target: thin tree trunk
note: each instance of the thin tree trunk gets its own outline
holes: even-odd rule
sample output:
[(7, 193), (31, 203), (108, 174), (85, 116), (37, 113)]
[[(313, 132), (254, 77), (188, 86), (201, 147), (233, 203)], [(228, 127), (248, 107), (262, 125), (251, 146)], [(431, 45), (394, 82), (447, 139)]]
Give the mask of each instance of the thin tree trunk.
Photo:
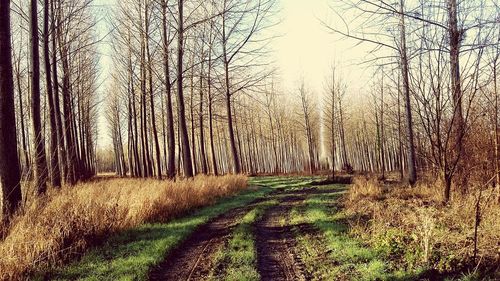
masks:
[[(458, 5), (456, 0), (448, 0), (448, 19), (449, 45), (451, 86), (453, 102), (453, 118), (452, 123), (453, 129), (452, 131), (454, 139), (454, 154), (453, 159), (457, 166), (456, 170), (460, 171), (461, 169), (460, 158), (464, 153), (463, 139), (465, 131), (465, 127), (462, 108), (462, 94), (460, 76), (460, 68), (459, 61), (460, 47), (461, 33), (458, 29), (458, 18), (457, 20)], [(450, 198), (451, 188), (451, 184), (445, 185), (444, 201), (448, 202)], [(451, 182), (452, 172), (448, 170), (447, 174)], [(451, 166), (449, 169), (453, 169)]]
[(191, 58), (191, 62), (190, 85), (190, 95), (189, 99), (190, 113), (191, 133), (192, 155), (192, 161), (193, 173), (195, 176), (198, 172), (197, 170), (196, 143), (195, 128), (194, 107), (194, 53)]
[(31, 0), (30, 11), (30, 58), (31, 62), (30, 66), (31, 74), (31, 100), (32, 122), (33, 135), (35, 139), (35, 186), (37, 194), (42, 194), (46, 192), (47, 172), (47, 167), (44, 136), (42, 130), (40, 115), (40, 70), (38, 22), (37, 7), (38, 0)]
[(161, 155), (157, 129), (156, 124), (156, 119), (154, 105), (153, 76), (152, 65), (153, 63), (151, 59), (150, 49), (149, 44), (149, 26), (148, 9), (148, 5), (146, 5), (145, 12), (146, 41), (146, 53), (148, 61), (149, 88), (150, 98), (151, 122), (152, 126), (154, 143), (155, 147), (156, 161), (156, 176), (158, 180), (162, 180), (161, 161)]
[(207, 161), (206, 158), (205, 144), (203, 116), (203, 103), (204, 99), (203, 92), (203, 62), (200, 67), (200, 91), (199, 112), (199, 126), (200, 134), (199, 136), (200, 152), (201, 167), (203, 175), (208, 173)]
[[(22, 147), (23, 152), (24, 156), (24, 166), (22, 170), (22, 176), (26, 176), (28, 172), (30, 165), (30, 157), (28, 153), (27, 140), (25, 124), (24, 118), (20, 118)], [(23, 95), (22, 96), (21, 83), (21, 76), (19, 71), (19, 66), (18, 64), (17, 78), (16, 76), (19, 99), (19, 112), (20, 116), (24, 116)]]
[(162, 4), (162, 19), (163, 41), (163, 58), (164, 70), (166, 93), (166, 107), (167, 115), (166, 113), (167, 131), (168, 144), (167, 161), (167, 177), (171, 179), (171, 178), (175, 177), (175, 136), (173, 115), (172, 102), (172, 92), (171, 87), (169, 67), (168, 46), (167, 21), (166, 17), (167, 11), (167, 2), (168, 1), (164, 0)]
[(409, 172), (408, 179), (410, 185), (414, 185), (417, 180), (416, 161), (413, 127), (412, 113), (411, 106), (410, 97), (409, 74), (407, 51), (406, 42), (406, 30), (404, 10), (404, 0), (400, 0), (400, 12), (401, 16), (400, 21), (400, 32), (401, 48), (400, 52), (401, 58), (401, 67), (403, 82), (403, 91), (405, 99), (406, 122), (407, 132), (408, 174)]
[(48, 98), (50, 121), (50, 151), (49, 155), (50, 159), (50, 173), (51, 183), (53, 187), (61, 187), (61, 177), (59, 164), (58, 141), (58, 137), (55, 113), (53, 90), (51, 75), (51, 70), (49, 50), (49, 0), (44, 0), (44, 24), (43, 22), (44, 34), (43, 47), (45, 67), (46, 87), (47, 94)]
[(182, 146), (182, 156), (184, 172), (184, 177), (193, 177), (193, 171), (190, 149), (189, 141), (186, 122), (183, 88), (183, 56), (184, 52), (183, 48), (184, 36), (184, 29), (183, 14), (184, 0), (178, 0), (178, 29), (177, 27), (178, 34), (178, 38), (177, 71), (177, 101), (180, 135), (180, 139)]
[(60, 106), (59, 93), (59, 88), (58, 75), (57, 64), (56, 35), (59, 29), (56, 27), (55, 2), (57, 2), (53, 0), (51, 3), (52, 33), (52, 73), (53, 90), (54, 112), (57, 129), (57, 137), (59, 152), (59, 158), (58, 160), (60, 164), (61, 170), (61, 176), (64, 180), (67, 174), (66, 153), (64, 138), (63, 123), (62, 123)]

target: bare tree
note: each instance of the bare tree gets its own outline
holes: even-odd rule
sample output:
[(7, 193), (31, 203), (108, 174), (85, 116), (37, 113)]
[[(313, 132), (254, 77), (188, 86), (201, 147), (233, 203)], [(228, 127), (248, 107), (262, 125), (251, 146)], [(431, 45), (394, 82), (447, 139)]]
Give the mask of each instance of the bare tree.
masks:
[(193, 177), (193, 171), (191, 155), (186, 120), (183, 87), (184, 89), (183, 80), (184, 72), (183, 68), (184, 44), (184, 18), (183, 14), (184, 6), (184, 0), (178, 0), (178, 16), (177, 23), (178, 21), (177, 32), (178, 32), (177, 39), (177, 102), (180, 136), (180, 140), (182, 147), (182, 155), (184, 174), (185, 177)]
[(312, 101), (309, 93), (305, 86), (305, 82), (302, 81), (299, 88), (299, 92), (301, 104), (302, 116), (304, 119), (303, 127), (306, 134), (307, 143), (308, 151), (308, 165), (310, 173), (313, 174), (316, 170), (316, 163), (314, 155), (314, 141), (312, 121), (312, 115), (314, 112), (314, 105)]
[(35, 184), (36, 192), (39, 194), (45, 193), (47, 186), (46, 187), (47, 177), (47, 166), (45, 148), (45, 141), (41, 125), (40, 108), (40, 71), (39, 44), (37, 4), (38, 4), (38, 0), (30, 0), (30, 44), (31, 88), (31, 101), (32, 125), (35, 147)]
[(44, 5), (43, 9), (44, 13), (43, 26), (43, 51), (45, 71), (45, 75), (46, 89), (49, 107), (50, 135), (50, 150), (49, 154), (50, 160), (50, 177), (52, 186), (57, 187), (61, 187), (61, 175), (59, 163), (58, 130), (56, 122), (56, 115), (52, 81), (51, 72), (51, 63), (49, 45), (50, 41), (49, 18), (50, 0), (44, 0)]
[[(241, 168), (240, 157), (238, 153), (234, 129), (232, 107), (232, 100), (235, 94), (244, 89), (259, 82), (265, 77), (261, 76), (247, 77), (243, 80), (238, 81), (234, 81), (235, 77), (233, 72), (238, 71), (241, 77), (245, 77), (241, 65), (237, 64), (237, 61), (243, 59), (242, 54), (246, 54), (259, 55), (261, 50), (258, 48), (254, 50), (246, 50), (245, 48), (252, 45), (253, 40), (257, 40), (257, 34), (269, 26), (265, 21), (266, 17), (270, 14), (273, 4), (273, 0), (252, 0), (238, 1), (224, 0), (222, 6), (221, 24), (219, 31), (222, 48), (222, 55), (221, 57), (224, 69), (224, 88), (228, 130), (233, 163), (234, 173), (241, 173)], [(245, 26), (246, 21), (250, 21), (250, 26)]]
[(169, 40), (167, 32), (167, 0), (162, 0), (162, 37), (163, 45), (163, 65), (165, 85), (166, 93), (165, 92), (166, 102), (166, 122), (168, 141), (168, 152), (166, 152), (168, 156), (166, 166), (167, 164), (167, 177), (172, 179), (175, 175), (175, 140), (174, 125), (173, 114), (171, 82), (170, 76), (169, 55)]
[(17, 145), (14, 97), (14, 88), (13, 81), (12, 64), (10, 8), (10, 0), (0, 0), (0, 52), (3, 56), (0, 56), (0, 180), (2, 215), (3, 219), (8, 219), (8, 216), (14, 213), (19, 206), (21, 199), (20, 171)]

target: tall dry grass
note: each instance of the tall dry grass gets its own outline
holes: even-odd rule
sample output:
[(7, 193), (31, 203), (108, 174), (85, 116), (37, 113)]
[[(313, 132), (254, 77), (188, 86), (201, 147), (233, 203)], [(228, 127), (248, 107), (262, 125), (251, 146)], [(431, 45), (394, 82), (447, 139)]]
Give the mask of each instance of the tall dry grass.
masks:
[(12, 280), (25, 278), (28, 274), (41, 267), (56, 265), (82, 252), (91, 245), (96, 243), (110, 234), (148, 222), (165, 221), (185, 213), (192, 209), (210, 204), (219, 198), (233, 194), (247, 187), (247, 177), (239, 175), (232, 175), (220, 177), (199, 176), (192, 180), (164, 181), (133, 179), (112, 179), (80, 184), (74, 187), (51, 191), (46, 197), (36, 200), (20, 214), (13, 218), (11, 225), (4, 240), (0, 242), (0, 280)]
[[(448, 205), (442, 205), (442, 184), (438, 182), (432, 183), (420, 183), (414, 188), (401, 185), (386, 185), (373, 179), (359, 178), (354, 181), (351, 189), (344, 198), (345, 209), (350, 219), (352, 233), (361, 237), (388, 255), (388, 260), (392, 260), (396, 266), (406, 269), (422, 267), (444, 273), (484, 269), (494, 270), (500, 261), (500, 206), (496, 203), (493, 188), (485, 188), (480, 192), (479, 187), (471, 187), (469, 193), (465, 194), (454, 193), (454, 197)], [(478, 228), (477, 255), (474, 261), (474, 237), (478, 200), (480, 218)]]

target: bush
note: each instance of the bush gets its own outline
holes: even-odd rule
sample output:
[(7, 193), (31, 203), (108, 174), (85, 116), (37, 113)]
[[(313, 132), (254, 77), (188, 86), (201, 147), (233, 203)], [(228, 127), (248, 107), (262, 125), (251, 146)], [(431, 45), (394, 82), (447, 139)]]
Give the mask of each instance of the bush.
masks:
[[(394, 264), (394, 266), (403, 269), (413, 269), (422, 268), (434, 270), (441, 273), (453, 273), (468, 270), (477, 266), (485, 270), (495, 270), (499, 257), (498, 247), (500, 243), (500, 208), (491, 195), (494, 189), (488, 188), (480, 193), (478, 188), (470, 188), (470, 193), (461, 195), (456, 192), (452, 201), (446, 206), (442, 204), (441, 192), (442, 188), (439, 183), (420, 183), (414, 188), (401, 185), (386, 186), (374, 179), (358, 178), (344, 198), (343, 203), (351, 226), (351, 233), (367, 241)], [(474, 232), (476, 213), (476, 205), (481, 193), (480, 203), (481, 219), (478, 231), (478, 244), (477, 259), (473, 261), (474, 249)]]

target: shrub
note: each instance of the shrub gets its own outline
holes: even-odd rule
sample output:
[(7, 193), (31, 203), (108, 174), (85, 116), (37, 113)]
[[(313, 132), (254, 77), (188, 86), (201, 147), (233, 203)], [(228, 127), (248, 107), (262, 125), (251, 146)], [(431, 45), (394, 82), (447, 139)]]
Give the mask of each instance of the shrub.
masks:
[[(353, 186), (345, 196), (343, 202), (348, 217), (350, 217), (351, 233), (367, 241), (383, 255), (392, 261), (394, 266), (403, 269), (423, 268), (436, 270), (441, 273), (448, 273), (464, 271), (478, 267), (484, 270), (490, 269), (494, 270), (499, 258), (498, 245), (500, 245), (500, 209), (494, 199), (492, 187), (479, 192), (479, 187), (470, 188), (468, 194), (460, 194), (456, 192), (451, 202), (446, 206), (442, 204), (442, 188), (439, 182), (435, 183), (419, 183), (416, 187), (412, 188), (402, 185), (396, 185), (386, 186), (374, 179), (359, 178), (355, 180)], [(473, 260), (474, 252), (474, 232), (476, 213), (476, 204), (479, 200), (480, 204), (480, 222), (478, 230), (478, 242), (477, 259)]]

